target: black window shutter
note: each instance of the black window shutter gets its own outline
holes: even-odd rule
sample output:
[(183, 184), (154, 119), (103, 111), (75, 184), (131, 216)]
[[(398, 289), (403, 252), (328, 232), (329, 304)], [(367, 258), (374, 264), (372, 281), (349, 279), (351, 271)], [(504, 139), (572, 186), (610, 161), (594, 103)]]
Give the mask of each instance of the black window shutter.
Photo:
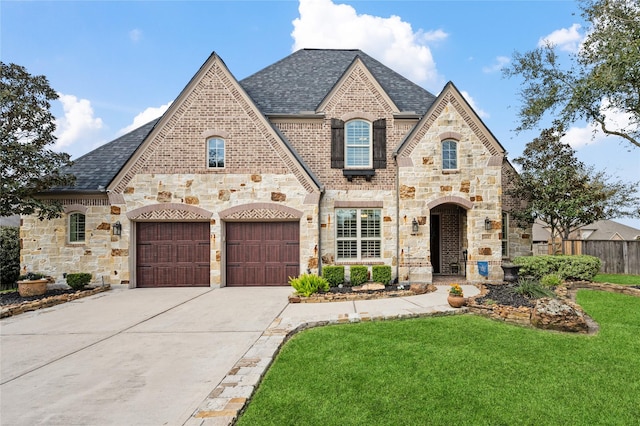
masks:
[(331, 120), (331, 168), (344, 169), (344, 121), (335, 118)]
[(373, 169), (383, 169), (387, 167), (386, 152), (386, 119), (380, 119), (373, 122)]

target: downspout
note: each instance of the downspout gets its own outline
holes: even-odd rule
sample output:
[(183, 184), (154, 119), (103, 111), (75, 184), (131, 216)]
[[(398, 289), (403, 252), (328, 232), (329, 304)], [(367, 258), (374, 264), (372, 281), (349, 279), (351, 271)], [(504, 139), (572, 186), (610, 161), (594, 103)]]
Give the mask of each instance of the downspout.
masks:
[(318, 276), (322, 276), (322, 247), (321, 226), (321, 222), (322, 218), (321, 209), (322, 199), (325, 192), (324, 186), (319, 189), (320, 193), (318, 203), (318, 240), (317, 238), (318, 244)]
[(393, 152), (393, 157), (396, 168), (396, 180), (395, 184), (396, 200), (396, 275), (397, 283), (400, 283), (399, 267), (400, 257), (400, 244), (399, 225), (400, 221), (399, 194), (399, 168), (397, 158), (397, 152)]

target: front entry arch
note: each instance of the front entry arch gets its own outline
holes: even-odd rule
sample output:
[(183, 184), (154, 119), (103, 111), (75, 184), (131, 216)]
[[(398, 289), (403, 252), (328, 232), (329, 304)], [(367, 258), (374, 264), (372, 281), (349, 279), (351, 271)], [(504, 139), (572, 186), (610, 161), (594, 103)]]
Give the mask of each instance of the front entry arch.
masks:
[(468, 241), (466, 233), (467, 225), (467, 213), (466, 209), (456, 204), (450, 203), (444, 203), (435, 207), (430, 210), (430, 257), (434, 274), (449, 275), (464, 275), (464, 264), (463, 251)]

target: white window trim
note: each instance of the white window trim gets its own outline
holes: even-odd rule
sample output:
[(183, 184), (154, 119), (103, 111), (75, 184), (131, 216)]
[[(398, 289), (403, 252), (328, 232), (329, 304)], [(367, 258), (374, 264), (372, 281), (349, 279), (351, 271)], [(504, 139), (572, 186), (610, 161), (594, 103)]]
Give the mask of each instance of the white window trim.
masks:
[[(351, 207), (353, 208), (342, 208), (336, 209), (335, 254), (336, 252), (336, 260), (343, 262), (372, 262), (379, 261), (382, 257), (382, 232), (383, 221), (382, 218), (382, 210), (379, 208), (371, 208), (367, 207), (359, 208)], [(338, 237), (338, 226), (337, 211), (340, 210), (356, 210), (356, 237)], [(362, 210), (375, 210), (379, 212), (379, 225), (380, 233), (378, 237), (361, 237), (361, 220)], [(357, 248), (356, 249), (357, 257), (339, 257), (338, 244), (339, 241), (352, 241), (355, 240)], [(367, 241), (378, 241), (379, 245), (380, 257), (362, 257), (362, 240)]]
[[(66, 238), (68, 244), (79, 245), (85, 244), (87, 234), (86, 230), (87, 218), (85, 212), (73, 211), (68, 213), (67, 224), (67, 234)], [(80, 215), (84, 216), (84, 221), (83, 240), (78, 240), (72, 241), (71, 236), (72, 238), (72, 228), (71, 221), (73, 216)]]
[[(446, 139), (442, 141), (441, 142), (441, 154), (442, 158), (441, 165), (443, 171), (446, 172), (450, 172), (459, 170), (459, 143), (457, 140), (451, 139)], [(444, 165), (445, 160), (444, 155), (444, 147), (445, 143), (454, 143), (455, 145), (456, 163), (456, 167), (454, 168), (445, 168), (445, 163)]]
[[(360, 118), (356, 118), (345, 123), (344, 132), (344, 165), (345, 169), (352, 169), (356, 170), (361, 169), (373, 169), (373, 122)], [(348, 165), (349, 160), (348, 151), (349, 146), (348, 141), (348, 128), (349, 124), (356, 122), (362, 122), (367, 124), (369, 129), (368, 160), (368, 165), (352, 166)], [(362, 145), (357, 146), (362, 148)]]
[[(206, 164), (208, 169), (215, 170), (221, 170), (225, 168), (227, 164), (226, 162), (227, 144), (225, 139), (219, 136), (211, 136), (206, 139)], [(210, 141), (217, 140), (222, 141), (223, 147), (223, 167), (215, 166), (210, 166)]]

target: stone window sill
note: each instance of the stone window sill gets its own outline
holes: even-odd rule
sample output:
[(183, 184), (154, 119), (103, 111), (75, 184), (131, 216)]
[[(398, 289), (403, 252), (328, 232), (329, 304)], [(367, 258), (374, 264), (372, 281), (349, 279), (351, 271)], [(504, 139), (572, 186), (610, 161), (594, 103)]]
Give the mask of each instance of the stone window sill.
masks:
[(449, 170), (442, 170), (442, 174), (459, 174), (460, 172), (460, 170), (458, 169), (451, 169)]
[(341, 261), (339, 260), (335, 262), (335, 265), (341, 266), (342, 265), (347, 266), (362, 265), (366, 266), (379, 265), (385, 265), (385, 262), (381, 261), (367, 261), (363, 260), (359, 261), (352, 260), (354, 261)]

